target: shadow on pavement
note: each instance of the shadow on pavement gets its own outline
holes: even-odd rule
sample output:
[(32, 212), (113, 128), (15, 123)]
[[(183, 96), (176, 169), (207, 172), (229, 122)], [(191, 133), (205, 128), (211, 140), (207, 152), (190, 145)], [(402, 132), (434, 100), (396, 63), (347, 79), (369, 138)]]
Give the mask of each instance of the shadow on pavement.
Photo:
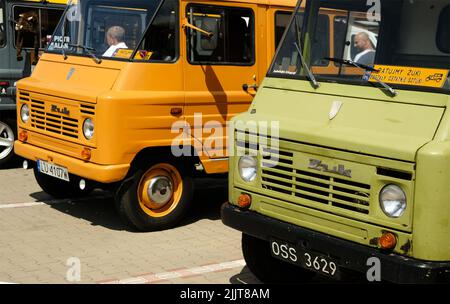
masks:
[(241, 271), (237, 274), (231, 277), (229, 281), (232, 284), (262, 284), (262, 282), (257, 279), (249, 269), (247, 266), (244, 266)]
[[(95, 190), (92, 194), (87, 197), (72, 200), (70, 199), (54, 199), (49, 195), (44, 192), (37, 192), (30, 194), (35, 200), (46, 203), (53, 209), (73, 217), (85, 220), (96, 226), (101, 226), (112, 230), (138, 232), (132, 228), (127, 226), (121, 219), (115, 208), (113, 197), (109, 192), (99, 190)], [(195, 180), (195, 189), (193, 203), (185, 219), (180, 222), (177, 227), (188, 225), (203, 219), (216, 220), (220, 220), (220, 207), (227, 199), (227, 182), (226, 178), (216, 179), (218, 178), (208, 178), (204, 179)]]

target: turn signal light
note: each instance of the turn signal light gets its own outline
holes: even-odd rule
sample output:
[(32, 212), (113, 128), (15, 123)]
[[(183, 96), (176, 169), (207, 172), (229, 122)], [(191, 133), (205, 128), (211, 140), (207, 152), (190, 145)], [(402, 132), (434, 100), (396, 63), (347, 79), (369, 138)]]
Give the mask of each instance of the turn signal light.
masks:
[(387, 232), (380, 237), (378, 241), (380, 248), (385, 249), (392, 249), (396, 246), (397, 242), (396, 236), (393, 233)]
[(91, 150), (87, 148), (84, 148), (81, 153), (81, 155), (82, 159), (86, 160), (90, 160), (91, 156)]
[(19, 141), (25, 142), (26, 140), (27, 142), (28, 136), (28, 135), (26, 131), (23, 130), (19, 132), (18, 137)]
[(238, 198), (238, 206), (242, 208), (249, 208), (251, 204), (251, 196), (248, 194), (241, 194)]

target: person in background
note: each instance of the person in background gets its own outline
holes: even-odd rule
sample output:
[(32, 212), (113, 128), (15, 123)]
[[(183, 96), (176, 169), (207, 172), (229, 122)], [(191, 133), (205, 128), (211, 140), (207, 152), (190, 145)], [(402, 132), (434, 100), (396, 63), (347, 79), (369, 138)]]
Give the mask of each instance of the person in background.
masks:
[(105, 52), (103, 55), (105, 57), (109, 57), (113, 56), (117, 49), (124, 49), (128, 48), (124, 41), (125, 31), (121, 26), (113, 26), (108, 29), (108, 30), (106, 34), (106, 41), (109, 46), (109, 47)]
[(359, 32), (359, 33), (355, 35), (354, 46), (360, 51), (355, 57), (354, 61), (361, 64), (368, 65), (373, 65), (375, 57), (375, 50), (370, 39), (368, 34), (364, 32)]

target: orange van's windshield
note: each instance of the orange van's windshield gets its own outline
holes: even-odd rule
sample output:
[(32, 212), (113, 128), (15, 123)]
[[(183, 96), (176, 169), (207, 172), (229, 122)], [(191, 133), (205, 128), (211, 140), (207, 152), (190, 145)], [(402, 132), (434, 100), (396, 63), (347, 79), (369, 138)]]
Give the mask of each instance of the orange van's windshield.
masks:
[[(84, 56), (99, 58), (98, 63), (106, 59), (128, 60), (135, 53), (134, 59), (148, 59), (158, 56), (158, 42), (153, 43), (154, 52), (148, 51), (144, 53), (137, 50), (138, 46), (145, 43), (147, 49), (151, 43), (145, 39), (149, 40), (153, 37), (148, 37), (150, 32), (155, 33), (155, 26), (159, 27), (158, 33), (163, 26), (166, 32), (175, 24), (175, 0), (131, 0), (123, 1), (101, 0), (75, 0), (70, 2), (55, 32), (47, 51), (53, 53), (60, 53), (66, 57), (69, 55)], [(159, 48), (168, 48), (167, 43)], [(149, 26), (151, 22), (154, 26)]]

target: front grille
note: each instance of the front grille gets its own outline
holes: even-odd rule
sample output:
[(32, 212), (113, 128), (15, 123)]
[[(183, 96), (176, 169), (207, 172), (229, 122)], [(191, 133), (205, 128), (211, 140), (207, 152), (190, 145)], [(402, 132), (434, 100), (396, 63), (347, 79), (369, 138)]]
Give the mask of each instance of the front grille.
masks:
[(333, 209), (340, 210), (347, 210), (369, 215), (370, 189), (370, 185), (347, 179), (346, 177), (338, 178), (329, 173), (319, 172), (312, 172), (306, 168), (294, 168), (294, 153), (287, 151), (280, 151), (276, 153), (270, 149), (262, 148), (261, 170), (262, 184), (263, 188), (278, 194), (282, 194), (290, 196), (292, 201), (300, 200), (305, 200), (313, 207), (318, 207), (326, 205)]
[(31, 99), (31, 106), (30, 110), (31, 126), (37, 129), (46, 131), (77, 139), (78, 137), (78, 133), (79, 123), (77, 119), (76, 119), (53, 113), (50, 113), (45, 110), (45, 103), (46, 102), (34, 99)]

